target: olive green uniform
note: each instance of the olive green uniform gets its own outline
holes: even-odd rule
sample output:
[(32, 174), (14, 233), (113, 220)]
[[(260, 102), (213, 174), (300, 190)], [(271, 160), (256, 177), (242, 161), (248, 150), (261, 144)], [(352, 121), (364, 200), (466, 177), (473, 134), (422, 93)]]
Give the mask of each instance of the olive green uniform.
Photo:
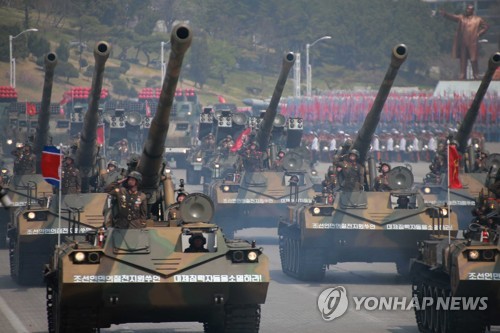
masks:
[(147, 202), (145, 194), (139, 191), (133, 193), (122, 186), (121, 188), (117, 188), (108, 193), (115, 198), (113, 210), (113, 226), (116, 228), (125, 229), (130, 228), (132, 229), (143, 228), (145, 225), (147, 217)]
[(36, 161), (36, 157), (35, 155), (31, 153), (27, 154), (23, 152), (19, 153), (21, 154), (16, 154), (17, 157), (14, 162), (14, 173), (15, 175), (19, 175), (34, 174), (36, 171), (35, 165)]
[(341, 163), (342, 170), (340, 174), (341, 183), (344, 191), (358, 191), (362, 189), (364, 182), (364, 175), (365, 171), (363, 166), (355, 162), (349, 162), (345, 161)]
[(80, 172), (74, 165), (70, 165), (64, 164), (62, 171), (62, 181), (61, 188), (62, 194), (75, 194), (81, 192), (81, 179)]

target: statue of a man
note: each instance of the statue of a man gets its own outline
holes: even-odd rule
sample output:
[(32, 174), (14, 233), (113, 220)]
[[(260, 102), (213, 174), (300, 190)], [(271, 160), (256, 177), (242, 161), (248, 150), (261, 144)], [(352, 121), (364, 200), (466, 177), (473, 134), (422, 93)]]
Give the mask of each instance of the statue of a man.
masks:
[(470, 59), (472, 67), (473, 75), (474, 79), (479, 79), (478, 74), (478, 38), (488, 30), (489, 26), (481, 17), (474, 15), (474, 6), (470, 4), (466, 6), (465, 13), (463, 14), (456, 15), (448, 13), (441, 9), (439, 11), (441, 15), (450, 20), (458, 22), (458, 25), (453, 45), (452, 54), (453, 58), (459, 58), (460, 62), (460, 79), (462, 80), (466, 78), (465, 74), (467, 66), (467, 60)]

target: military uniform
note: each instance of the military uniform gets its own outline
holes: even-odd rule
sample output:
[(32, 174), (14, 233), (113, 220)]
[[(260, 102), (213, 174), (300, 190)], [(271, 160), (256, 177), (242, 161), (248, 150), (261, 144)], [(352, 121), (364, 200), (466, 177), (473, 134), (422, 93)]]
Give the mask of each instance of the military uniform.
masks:
[(139, 191), (133, 192), (130, 191), (124, 187), (119, 187), (108, 193), (116, 199), (113, 210), (113, 225), (115, 228), (126, 229), (128, 228), (135, 229), (144, 227), (147, 216), (147, 200), (145, 194)]
[(381, 191), (383, 192), (392, 190), (391, 189), (390, 185), (389, 187), (388, 177), (388, 173), (383, 173), (381, 174), (375, 178), (375, 182), (374, 187), (376, 191)]
[(81, 178), (79, 170), (72, 164), (64, 164), (62, 171), (62, 181), (61, 188), (62, 194), (75, 194), (81, 192)]
[(27, 152), (22, 150), (15, 150), (12, 154), (16, 156), (14, 163), (14, 174), (19, 175), (34, 174), (36, 171), (35, 165), (36, 161), (36, 156), (31, 151)]
[(116, 169), (115, 169), (106, 173), (100, 177), (99, 187), (99, 191), (102, 192), (108, 192), (112, 189), (113, 185), (123, 178), (121, 174), (121, 172)]

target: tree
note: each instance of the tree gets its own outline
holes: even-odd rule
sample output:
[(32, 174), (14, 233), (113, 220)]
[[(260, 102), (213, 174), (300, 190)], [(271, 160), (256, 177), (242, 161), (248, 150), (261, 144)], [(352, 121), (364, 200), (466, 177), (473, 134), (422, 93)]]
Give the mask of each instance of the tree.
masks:
[(46, 54), (50, 52), (50, 45), (49, 41), (42, 36), (35, 34), (28, 40), (28, 48), (31, 53), (37, 57), (42, 57)]
[(79, 74), (78, 70), (70, 63), (61, 60), (55, 68), (54, 74), (57, 76), (64, 77), (66, 78), (66, 82), (70, 83), (69, 82), (70, 78), (78, 78)]
[(69, 47), (67, 43), (68, 42), (62, 41), (59, 44), (59, 45), (56, 50), (56, 53), (58, 57), (61, 62), (67, 62), (69, 58), (70, 53), (69, 51)]

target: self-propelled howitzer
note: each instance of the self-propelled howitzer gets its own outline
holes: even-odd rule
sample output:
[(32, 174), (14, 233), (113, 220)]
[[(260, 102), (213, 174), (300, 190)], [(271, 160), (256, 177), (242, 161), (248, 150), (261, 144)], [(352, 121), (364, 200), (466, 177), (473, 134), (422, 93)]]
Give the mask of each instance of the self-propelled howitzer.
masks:
[[(53, 53), (48, 53), (45, 57), (45, 75), (40, 114), (38, 116), (38, 125), (34, 150), (36, 157), (35, 168), (37, 173), (33, 174), (23, 174), (21, 175), (15, 174), (10, 183), (5, 190), (10, 193), (13, 207), (23, 207), (29, 205), (36, 205), (38, 200), (52, 194), (52, 186), (45, 181), (41, 174), (41, 154), (44, 146), (47, 142), (49, 127), (49, 120), (50, 112), (49, 108), (52, 89), (52, 84), (54, 76), (54, 69), (57, 63), (57, 56)], [(17, 215), (17, 209), (14, 208), (7, 211), (2, 210), (0, 213), (0, 247), (6, 246), (6, 233), (8, 228), (11, 228)]]
[(449, 201), (459, 218), (461, 230), (467, 228), (467, 224), (471, 209), (475, 201), (481, 191), (486, 191), (487, 173), (492, 168), (497, 169), (500, 165), (500, 154), (496, 153), (491, 153), (486, 159), (481, 162), (482, 166), (477, 162), (483, 152), (473, 144), (469, 144), (469, 140), (475, 122), (479, 113), (480, 106), (483, 99), (492, 80), (493, 75), (500, 64), (500, 52), (496, 52), (490, 58), (488, 64), (488, 68), (482, 79), (472, 103), (465, 115), (458, 129), (458, 131), (453, 137), (451, 143), (456, 145), (459, 152), (462, 156), (463, 168), (460, 168), (459, 177), (461, 182), (462, 188), (453, 188), (448, 191), (448, 177), (446, 176), (447, 168), (447, 149), (438, 151), (434, 160), (430, 166), (431, 171), (425, 177), (421, 188), (425, 202), (441, 203)]
[[(455, 235), (458, 227), (455, 214), (444, 207), (425, 205), (420, 193), (413, 189), (413, 176), (410, 170), (404, 167), (396, 167), (391, 170), (388, 176), (390, 190), (385, 192), (365, 191), (354, 186), (343, 186), (339, 190), (327, 191), (315, 197), (314, 203), (290, 206), (288, 214), (278, 222), (278, 230), (281, 262), (284, 273), (302, 280), (320, 280), (324, 278), (326, 266), (343, 262), (395, 262), (398, 273), (407, 274), (410, 258), (417, 256), (416, 242), (429, 237), (432, 232), (443, 234), (450, 232)], [(373, 108), (360, 131), (355, 148), (360, 150), (361, 159), (365, 159), (372, 133), (375, 130), (385, 99), (401, 61), (392, 62)], [(402, 59), (406, 56), (406, 47), (400, 44), (392, 52)], [(345, 162), (341, 167), (354, 168)], [(372, 159), (368, 159), (369, 164), (373, 164)], [(448, 219), (449, 214), (453, 215)]]
[(192, 36), (191, 31), (187, 25), (181, 24), (175, 27), (171, 35), (171, 50), (166, 73), (164, 79), (156, 113), (152, 120), (147, 139), (145, 143), (138, 167), (138, 171), (142, 174), (142, 190), (148, 195), (150, 204), (156, 201), (156, 196), (155, 194), (159, 187), (166, 139), (169, 126), (169, 120), (183, 59), (185, 53), (191, 44)]
[[(314, 182), (311, 178), (312, 170), (308, 170), (309, 164), (304, 163), (303, 154), (293, 149), (289, 149), (285, 155), (286, 148), (298, 148), (293, 142), (289, 142), (291, 137), (290, 133), (294, 131), (293, 120), (288, 119), (287, 144), (280, 145), (278, 138), (284, 136), (284, 130), (285, 118), (277, 115), (277, 107), (290, 69), (293, 65), (294, 57), (293, 53), (288, 53), (283, 60), (282, 67), (270, 104), (257, 130), (256, 139), (250, 139), (246, 146), (242, 147), (238, 153), (239, 160), (236, 164), (219, 173), (215, 172), (214, 179), (205, 186), (204, 190), (213, 200), (216, 208), (215, 213), (215, 218), (228, 238), (232, 238), (236, 230), (254, 227), (276, 227), (276, 217), (286, 215), (288, 203), (310, 202), (315, 194)], [(280, 148), (282, 153), (277, 159), (276, 152)], [(277, 144), (269, 144), (273, 134), (272, 142)]]
[(97, 127), (99, 119), (98, 111), (101, 94), (105, 64), (109, 56), (112, 47), (106, 42), (100, 41), (95, 45), (94, 52), (95, 66), (93, 76), (91, 89), (89, 93), (89, 99), (87, 112), (86, 112), (80, 137), (79, 147), (77, 153), (77, 160), (75, 161), (80, 170), (82, 177), (82, 181), (81, 188), (84, 193), (89, 191), (89, 181), (91, 174), (96, 162), (96, 157), (97, 151), (96, 147), (97, 137)]

